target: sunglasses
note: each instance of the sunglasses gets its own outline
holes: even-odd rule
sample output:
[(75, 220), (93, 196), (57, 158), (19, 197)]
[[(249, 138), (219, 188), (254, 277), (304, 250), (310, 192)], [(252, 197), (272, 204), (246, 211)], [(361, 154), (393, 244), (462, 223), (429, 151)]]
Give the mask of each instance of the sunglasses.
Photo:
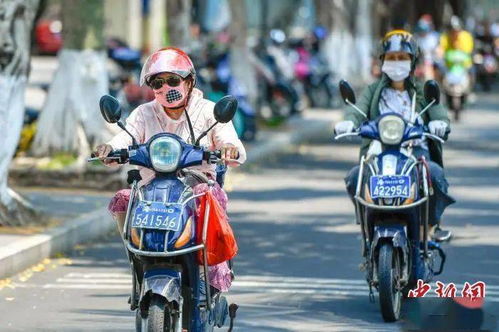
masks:
[(180, 85), (182, 81), (181, 77), (175, 76), (170, 76), (166, 78), (159, 77), (155, 78), (149, 82), (150, 87), (156, 90), (162, 88), (162, 87), (165, 83), (169, 86), (172, 87), (176, 87)]

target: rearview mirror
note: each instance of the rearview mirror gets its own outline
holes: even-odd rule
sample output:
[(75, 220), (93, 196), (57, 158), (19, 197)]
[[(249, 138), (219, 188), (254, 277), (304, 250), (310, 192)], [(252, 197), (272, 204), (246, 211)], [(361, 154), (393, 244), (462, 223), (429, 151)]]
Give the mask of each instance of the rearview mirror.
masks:
[(428, 103), (432, 103), (430, 102), (434, 101), (434, 104), (439, 104), (440, 100), (440, 91), (438, 83), (434, 80), (427, 80), (424, 86), (424, 93), (425, 101)]
[(347, 100), (348, 101), (353, 104), (357, 103), (356, 102), (355, 94), (352, 88), (348, 82), (342, 79), (339, 83), (339, 87), (342, 98), (345, 103), (348, 104)]
[(116, 123), (120, 120), (121, 116), (121, 110), (119, 101), (115, 98), (109, 95), (105, 95), (100, 98), (99, 104), (102, 115), (106, 122), (111, 123)]
[(231, 96), (232, 95), (227, 95), (219, 100), (215, 105), (214, 110), (214, 116), (217, 122), (222, 123), (227, 123), (232, 120), (238, 107), (238, 103), (235, 97)]

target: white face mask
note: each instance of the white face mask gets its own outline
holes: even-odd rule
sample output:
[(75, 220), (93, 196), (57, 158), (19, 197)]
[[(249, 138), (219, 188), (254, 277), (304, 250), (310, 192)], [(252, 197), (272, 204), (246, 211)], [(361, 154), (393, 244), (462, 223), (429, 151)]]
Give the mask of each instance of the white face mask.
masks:
[(408, 77), (411, 70), (411, 60), (394, 61), (388, 60), (383, 62), (382, 71), (386, 73), (391, 80), (396, 82), (405, 80)]

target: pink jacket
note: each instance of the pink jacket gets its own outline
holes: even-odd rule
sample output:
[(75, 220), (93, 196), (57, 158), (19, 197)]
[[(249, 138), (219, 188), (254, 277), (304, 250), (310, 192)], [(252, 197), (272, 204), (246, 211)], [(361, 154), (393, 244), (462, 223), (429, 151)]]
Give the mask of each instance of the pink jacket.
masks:
[[(185, 113), (177, 120), (171, 119), (165, 112), (163, 108), (157, 101), (153, 101), (141, 105), (134, 110), (128, 118), (126, 122), (126, 127), (139, 143), (145, 143), (148, 139), (156, 134), (165, 132), (175, 134), (183, 138), (186, 142), (191, 143), (188, 123)], [(216, 121), (213, 115), (214, 103), (203, 98), (203, 93), (197, 89), (193, 89), (187, 108), (192, 124), (194, 133), (196, 138)], [(224, 124), (218, 124), (201, 140), (200, 145), (210, 150), (220, 149), (225, 144), (233, 144), (238, 148), (240, 155), (238, 161), (242, 163), (246, 160), (246, 152), (242, 143), (239, 139), (232, 123), (232, 122)], [(124, 131), (117, 135), (108, 143), (115, 149), (122, 149), (127, 147), (132, 144), (132, 138)], [(142, 180), (139, 184), (142, 186), (148, 183), (156, 176), (154, 171), (143, 167), (139, 167)], [(204, 163), (202, 165), (193, 167), (215, 178), (215, 165)], [(234, 163), (232, 166), (238, 165)]]

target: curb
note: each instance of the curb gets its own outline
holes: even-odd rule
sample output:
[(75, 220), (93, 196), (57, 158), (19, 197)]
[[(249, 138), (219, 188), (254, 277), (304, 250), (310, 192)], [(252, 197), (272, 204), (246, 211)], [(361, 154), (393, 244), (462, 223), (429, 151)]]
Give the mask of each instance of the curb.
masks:
[(0, 279), (11, 276), (37, 263), (46, 258), (53, 256), (58, 253), (66, 252), (78, 244), (88, 242), (93, 239), (107, 233), (115, 227), (106, 208), (101, 208), (97, 210), (79, 217), (77, 219), (62, 226), (56, 227), (41, 234), (34, 235), (14, 242), (4, 247), (0, 248)]
[[(71, 250), (75, 245), (88, 242), (112, 230), (115, 226), (106, 208), (101, 208), (97, 210), (79, 217), (75, 220), (49, 230), (41, 234), (31, 236), (14, 242), (0, 249), (0, 279), (8, 277), (20, 272), (44, 259), (59, 253)], [(300, 143), (332, 133), (332, 123), (339, 118), (338, 111), (326, 111), (326, 119), (317, 119), (317, 112), (312, 118), (304, 117), (297, 117), (290, 119), (289, 124), (291, 132), (275, 133), (266, 141), (252, 148), (245, 165), (249, 165), (264, 161), (271, 156), (286, 152), (289, 148)]]

